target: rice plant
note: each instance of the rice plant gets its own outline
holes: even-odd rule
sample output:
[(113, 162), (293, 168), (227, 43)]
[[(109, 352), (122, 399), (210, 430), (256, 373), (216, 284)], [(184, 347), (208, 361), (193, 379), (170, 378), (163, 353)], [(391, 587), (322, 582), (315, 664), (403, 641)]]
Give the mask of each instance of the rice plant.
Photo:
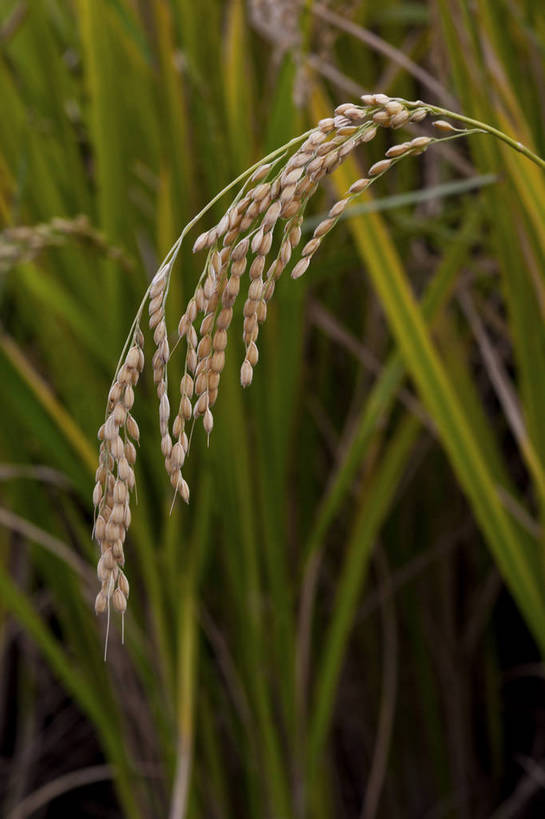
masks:
[(458, 0), (274, 3), (257, 0), (74, 0), (0, 0), (0, 375), (2, 387), (0, 446), (0, 813), (10, 818), (71, 813), (115, 817), (317, 817), (504, 819), (542, 814), (544, 593), (545, 404), (545, 235), (544, 17), (539, 0)]
[[(93, 495), (95, 510), (94, 535), (101, 549), (97, 572), (101, 587), (95, 602), (96, 613), (110, 612), (110, 604), (123, 615), (126, 611), (129, 585), (123, 569), (125, 562), (123, 546), (131, 520), (130, 495), (135, 489), (136, 450), (133, 441), (139, 442), (139, 426), (130, 412), (134, 403), (134, 391), (144, 366), (142, 316), (148, 300), (149, 324), (155, 346), (152, 360), (153, 376), (159, 402), (159, 429), (166, 472), (176, 494), (189, 503), (189, 487), (181, 472), (187, 455), (195, 421), (200, 418), (208, 441), (214, 425), (212, 409), (216, 403), (234, 307), (249, 260), (253, 256), (248, 272), (249, 284), (243, 308), (243, 338), (245, 353), (240, 370), (241, 387), (250, 386), (259, 356), (256, 342), (277, 282), (300, 244), (306, 206), (325, 176), (334, 171), (358, 146), (371, 142), (379, 127), (395, 129), (421, 122), (430, 115), (444, 114), (473, 128), (456, 128), (448, 121), (436, 118), (431, 125), (447, 137), (418, 136), (388, 148), (385, 158), (372, 164), (365, 177), (353, 181), (343, 197), (331, 206), (325, 218), (318, 223), (291, 271), (292, 280), (303, 276), (322, 242), (357, 197), (405, 157), (418, 156), (435, 144), (481, 133), (495, 136), (545, 170), (545, 161), (517, 141), (489, 125), (418, 100), (413, 102), (379, 93), (362, 95), (363, 106), (347, 103), (337, 106), (333, 117), (323, 118), (316, 127), (281, 147), (232, 182), (188, 224), (159, 267), (146, 292), (127, 338), (108, 398), (105, 422), (99, 429), (100, 455)], [(170, 430), (170, 405), (167, 389), (167, 367), (171, 354), (164, 311), (172, 273), (184, 236), (225, 192), (241, 181), (246, 182), (217, 224), (197, 237), (192, 252), (209, 251), (194, 293), (179, 321), (176, 345), (185, 340), (186, 354), (181, 382), (179, 406)], [(276, 229), (282, 236), (270, 259)], [(298, 144), (285, 162), (289, 149)], [(201, 315), (199, 331), (194, 324)]]

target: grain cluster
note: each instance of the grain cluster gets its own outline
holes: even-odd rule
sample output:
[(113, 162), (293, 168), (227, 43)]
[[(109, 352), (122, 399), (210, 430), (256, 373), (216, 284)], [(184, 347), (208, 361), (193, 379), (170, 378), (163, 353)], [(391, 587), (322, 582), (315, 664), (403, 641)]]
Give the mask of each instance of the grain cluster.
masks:
[[(154, 384), (157, 392), (161, 449), (167, 473), (174, 491), (189, 503), (189, 486), (183, 475), (193, 426), (199, 419), (208, 438), (214, 427), (213, 411), (218, 395), (231, 326), (236, 315), (237, 301), (242, 302), (242, 334), (244, 354), (240, 369), (241, 387), (250, 386), (259, 357), (259, 332), (278, 281), (297, 251), (299, 256), (291, 267), (291, 277), (296, 280), (306, 272), (316, 251), (355, 197), (404, 157), (421, 154), (435, 139), (422, 135), (391, 146), (383, 159), (370, 166), (365, 177), (355, 180), (343, 198), (334, 203), (300, 251), (302, 224), (307, 204), (324, 178), (331, 173), (360, 146), (373, 140), (379, 128), (397, 129), (421, 121), (429, 114), (424, 103), (391, 99), (382, 93), (362, 96), (362, 105), (348, 103), (337, 106), (332, 117), (324, 119), (300, 139), (297, 149), (256, 167), (217, 224), (197, 237), (192, 252), (207, 254), (202, 274), (178, 324), (176, 343), (185, 344), (185, 364), (179, 386), (179, 399), (172, 420), (167, 385), (167, 367), (171, 353), (165, 313), (170, 278), (176, 254), (170, 254), (153, 279), (147, 293), (149, 322), (154, 344), (152, 363)], [(124, 555), (123, 546), (131, 518), (130, 498), (135, 486), (134, 466), (139, 435), (138, 427), (131, 413), (135, 388), (144, 364), (143, 348), (144, 340), (140, 327), (142, 314), (139, 310), (126, 356), (116, 375), (109, 397), (106, 420), (99, 432), (100, 454), (94, 493), (95, 517), (94, 534), (101, 550), (97, 573), (101, 586), (96, 601), (96, 612), (109, 611), (110, 601), (117, 611), (125, 613), (129, 588), (123, 569)], [(448, 130), (448, 123), (440, 122), (439, 129)]]

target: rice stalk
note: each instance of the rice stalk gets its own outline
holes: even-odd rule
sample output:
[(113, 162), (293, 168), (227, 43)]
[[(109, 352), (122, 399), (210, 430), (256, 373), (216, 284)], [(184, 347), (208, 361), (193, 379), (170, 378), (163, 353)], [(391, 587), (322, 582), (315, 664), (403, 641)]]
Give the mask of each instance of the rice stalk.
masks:
[[(479, 133), (493, 135), (545, 169), (545, 161), (514, 139), (486, 123), (422, 102), (389, 97), (381, 93), (362, 95), (363, 106), (350, 103), (338, 105), (333, 116), (320, 120), (315, 128), (295, 138), (249, 169), (220, 193), (185, 228), (157, 272), (145, 294), (127, 339), (108, 399), (105, 423), (99, 428), (100, 452), (93, 501), (95, 508), (94, 536), (101, 550), (97, 571), (101, 587), (95, 602), (96, 613), (110, 612), (110, 604), (123, 615), (126, 610), (129, 587), (124, 571), (123, 544), (131, 521), (130, 496), (135, 487), (134, 466), (139, 435), (138, 426), (131, 413), (135, 389), (144, 365), (142, 315), (146, 302), (155, 346), (152, 364), (159, 405), (159, 425), (165, 468), (175, 493), (189, 503), (190, 489), (182, 473), (189, 450), (193, 426), (199, 418), (209, 439), (214, 423), (212, 409), (216, 403), (235, 306), (243, 285), (245, 289), (242, 333), (245, 352), (239, 373), (242, 388), (250, 385), (259, 356), (257, 341), (277, 282), (300, 244), (302, 223), (306, 207), (322, 181), (360, 146), (373, 140), (379, 128), (398, 129), (431, 116), (440, 116), (432, 124), (441, 136), (419, 136), (389, 147), (384, 158), (370, 166), (366, 177), (355, 180), (315, 228), (311, 239), (303, 246), (299, 260), (291, 267), (291, 278), (297, 279), (307, 271), (315, 253), (352, 201), (405, 157), (419, 155), (435, 144)], [(217, 224), (197, 237), (192, 252), (208, 251), (202, 273), (178, 325), (177, 345), (185, 340), (186, 350), (179, 405), (171, 425), (167, 373), (170, 354), (165, 309), (172, 272), (184, 236), (221, 196), (240, 181), (245, 183)], [(460, 121), (464, 127), (457, 128), (442, 117)]]
[(85, 215), (80, 215), (73, 219), (55, 218), (48, 222), (30, 226), (17, 226), (6, 228), (0, 232), (0, 274), (6, 273), (16, 266), (34, 259), (44, 250), (55, 247), (61, 247), (74, 240), (84, 245), (88, 245), (102, 253), (108, 258), (119, 263), (127, 270), (132, 270), (132, 264), (120, 248), (109, 245), (103, 235), (94, 229)]

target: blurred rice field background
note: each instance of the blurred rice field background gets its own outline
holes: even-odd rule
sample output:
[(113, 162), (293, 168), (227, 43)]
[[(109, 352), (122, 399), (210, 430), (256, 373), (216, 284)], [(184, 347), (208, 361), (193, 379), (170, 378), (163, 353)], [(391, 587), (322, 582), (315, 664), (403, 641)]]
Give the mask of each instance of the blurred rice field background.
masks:
[[(545, 7), (542, 0), (383, 0), (314, 2), (310, 0), (0, 0), (0, 814), (8, 818), (76, 816), (139, 819), (254, 819), (503, 819), (545, 816), (545, 176), (539, 168), (486, 135), (458, 141), (396, 166), (326, 239), (303, 280), (281, 279), (260, 338), (261, 357), (250, 389), (238, 386), (243, 340), (230, 341), (210, 446), (197, 428), (185, 473), (192, 489), (191, 504), (174, 506), (162, 462), (154, 387), (147, 367), (134, 403), (142, 440), (137, 463), (138, 502), (125, 549), (132, 591), (122, 647), (118, 618), (113, 618), (107, 663), (103, 662), (104, 622), (94, 616), (96, 548), (91, 539), (96, 438), (115, 365), (142, 293), (184, 224), (242, 170), (362, 92), (377, 91), (446, 106), (497, 126), (545, 157)], [(332, 175), (315, 199), (304, 228), (309, 232), (348, 184), (384, 155), (393, 135), (386, 130)], [(201, 272), (202, 260), (190, 253), (198, 228), (182, 249), (171, 288), (167, 317), (173, 331)], [(182, 371), (182, 357), (171, 364), (172, 385)], [(221, 202), (200, 229), (222, 216)], [(425, 121), (412, 134), (431, 133)]]

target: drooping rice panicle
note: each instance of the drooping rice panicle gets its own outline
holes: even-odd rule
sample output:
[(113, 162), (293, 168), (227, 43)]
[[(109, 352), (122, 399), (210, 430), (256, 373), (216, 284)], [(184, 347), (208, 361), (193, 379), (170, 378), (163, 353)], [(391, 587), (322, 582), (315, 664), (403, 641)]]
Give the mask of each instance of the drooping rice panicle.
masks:
[(97, 568), (97, 573), (101, 586), (95, 602), (95, 608), (98, 614), (108, 609), (111, 601), (117, 611), (124, 613), (130, 587), (122, 569), (125, 563), (123, 544), (131, 521), (130, 496), (135, 487), (134, 465), (136, 458), (136, 451), (133, 441), (139, 442), (139, 427), (131, 412), (134, 401), (134, 388), (137, 384), (144, 365), (144, 338), (140, 328), (136, 327), (131, 345), (111, 387), (108, 399), (106, 420), (99, 430), (98, 435), (100, 441), (99, 464), (96, 473), (96, 482), (93, 493), (95, 512), (94, 535), (100, 547), (100, 556)]
[[(250, 385), (259, 356), (258, 345), (259, 326), (267, 319), (267, 308), (279, 279), (301, 242), (303, 217), (308, 204), (321, 182), (360, 146), (372, 141), (380, 128), (398, 129), (437, 115), (432, 124), (443, 137), (420, 136), (389, 146), (384, 158), (370, 165), (366, 176), (354, 181), (344, 197), (332, 205), (315, 229), (292, 268), (291, 277), (296, 280), (306, 272), (323, 241), (349, 207), (353, 200), (404, 158), (419, 155), (434, 144), (476, 133), (491, 133), (539, 164), (544, 163), (526, 148), (490, 126), (420, 101), (410, 101), (379, 94), (363, 94), (362, 105), (347, 103), (337, 106), (332, 117), (322, 119), (315, 128), (279, 148), (228, 186), (243, 182), (241, 189), (216, 225), (197, 236), (192, 252), (209, 252), (194, 292), (178, 324), (178, 342), (185, 342), (186, 352), (177, 412), (170, 428), (167, 368), (171, 356), (165, 314), (170, 278), (184, 236), (225, 191), (221, 192), (186, 226), (153, 279), (138, 312), (108, 398), (106, 420), (99, 430), (100, 450), (93, 500), (95, 508), (94, 536), (100, 547), (98, 575), (101, 586), (94, 605), (98, 614), (110, 609), (110, 602), (122, 615), (126, 609), (129, 587), (124, 571), (124, 543), (131, 519), (130, 497), (135, 487), (134, 465), (139, 434), (138, 426), (131, 414), (136, 386), (144, 364), (144, 338), (139, 326), (146, 301), (155, 348), (152, 359), (153, 377), (159, 401), (159, 430), (165, 467), (175, 492), (189, 502), (189, 487), (182, 474), (191, 441), (191, 426), (199, 418), (209, 439), (214, 425), (212, 410), (216, 402), (237, 299), (242, 288), (248, 286), (243, 307), (242, 337), (245, 351), (239, 377), (243, 387)], [(464, 123), (457, 129), (444, 116)]]

